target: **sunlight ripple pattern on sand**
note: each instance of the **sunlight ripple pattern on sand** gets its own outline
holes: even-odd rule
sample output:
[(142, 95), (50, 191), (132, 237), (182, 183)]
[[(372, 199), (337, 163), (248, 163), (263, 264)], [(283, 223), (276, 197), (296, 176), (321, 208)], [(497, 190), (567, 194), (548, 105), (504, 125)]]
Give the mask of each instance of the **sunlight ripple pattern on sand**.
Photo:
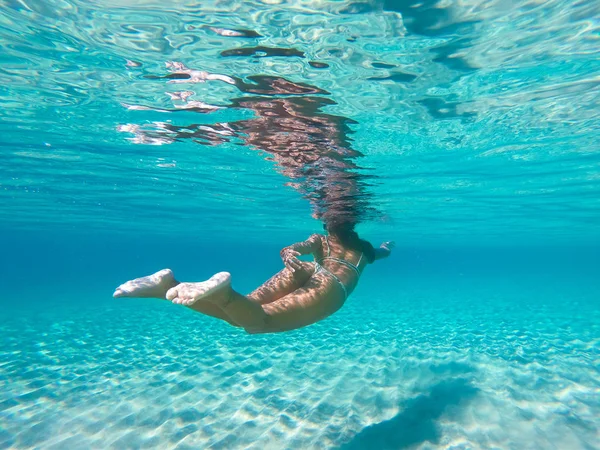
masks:
[(404, 289), (400, 298), (374, 298), (360, 289), (343, 310), (325, 322), (296, 332), (269, 336), (250, 336), (166, 302), (128, 299), (118, 305), (82, 306), (79, 310), (15, 315), (1, 326), (3, 344), (0, 367), (0, 447), (27, 448), (41, 445), (45, 448), (296, 448), (389, 449), (412, 448), (431, 449), (454, 448), (584, 449), (597, 448), (600, 380), (598, 376), (600, 315), (590, 293), (564, 287), (546, 301), (537, 287), (515, 291), (499, 286), (468, 286), (473, 297), (464, 298), (456, 282), (445, 287)]

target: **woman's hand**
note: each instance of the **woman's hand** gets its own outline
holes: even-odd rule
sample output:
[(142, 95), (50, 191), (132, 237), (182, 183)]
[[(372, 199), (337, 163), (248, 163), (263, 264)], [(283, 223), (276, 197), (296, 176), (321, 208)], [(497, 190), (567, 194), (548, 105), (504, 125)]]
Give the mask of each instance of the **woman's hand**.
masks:
[(395, 242), (393, 241), (386, 241), (381, 244), (380, 247), (381, 248), (390, 252), (395, 246)]
[(381, 244), (380, 247), (375, 249), (375, 260), (378, 260), (389, 257), (391, 253), (391, 251), (395, 246), (395, 242), (391, 241), (386, 241)]
[(294, 272), (298, 270), (302, 270), (302, 262), (297, 258), (301, 253), (290, 248), (287, 247), (281, 250), (280, 255), (286, 267), (292, 272)]

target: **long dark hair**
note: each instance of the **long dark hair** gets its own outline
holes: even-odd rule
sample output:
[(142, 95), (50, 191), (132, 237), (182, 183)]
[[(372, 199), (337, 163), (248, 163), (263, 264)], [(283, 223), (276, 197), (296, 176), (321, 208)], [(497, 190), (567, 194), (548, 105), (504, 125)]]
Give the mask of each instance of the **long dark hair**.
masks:
[(354, 231), (355, 224), (347, 222), (340, 223), (332, 223), (324, 225), (324, 229), (331, 235), (336, 237), (344, 246), (353, 250), (363, 252), (369, 263), (373, 263), (375, 260), (375, 250), (372, 244), (369, 242), (360, 238), (355, 230)]

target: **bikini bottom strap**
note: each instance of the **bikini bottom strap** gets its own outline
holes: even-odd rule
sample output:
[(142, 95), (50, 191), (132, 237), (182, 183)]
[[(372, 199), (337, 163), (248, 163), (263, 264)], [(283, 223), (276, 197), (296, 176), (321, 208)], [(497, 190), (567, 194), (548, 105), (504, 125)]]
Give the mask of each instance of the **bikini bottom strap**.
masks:
[(344, 295), (344, 301), (347, 299), (348, 295), (347, 289), (343, 282), (335, 275), (325, 268), (318, 263), (316, 263), (316, 268), (315, 273), (317, 273), (322, 272), (331, 277), (339, 284), (343, 291)]

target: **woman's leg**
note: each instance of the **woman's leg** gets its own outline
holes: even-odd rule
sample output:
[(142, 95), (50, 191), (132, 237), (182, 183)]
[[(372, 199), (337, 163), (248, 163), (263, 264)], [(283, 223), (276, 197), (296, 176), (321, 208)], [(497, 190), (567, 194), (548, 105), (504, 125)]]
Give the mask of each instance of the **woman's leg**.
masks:
[(198, 312), (221, 319), (235, 326), (240, 326), (250, 333), (266, 333), (290, 330), (311, 324), (333, 313), (343, 305), (344, 297), (340, 289), (329, 278), (317, 275), (310, 277), (304, 286), (270, 303), (262, 305), (254, 299), (241, 295), (231, 288), (230, 274), (225, 272), (219, 273), (207, 281), (198, 283), (178, 283), (170, 270), (166, 269), (150, 276), (136, 279), (121, 285), (114, 293), (114, 297), (145, 297), (166, 298), (177, 304), (182, 304)]
[(304, 264), (305, 270), (293, 272), (287, 268), (285, 268), (272, 277), (251, 293), (247, 297), (251, 300), (263, 305), (271, 303), (293, 292), (303, 286), (310, 278), (314, 273), (314, 266), (309, 264)]
[(173, 272), (169, 269), (164, 269), (151, 275), (131, 280), (119, 286), (112, 295), (116, 298), (121, 297), (150, 298), (154, 298), (165, 299), (166, 291), (180, 283), (174, 277)]
[(208, 302), (197, 302), (193, 304), (188, 306), (188, 308), (206, 315), (226, 321), (226, 322), (235, 327), (240, 327), (240, 325), (235, 322), (227, 315), (223, 309), (215, 304)]
[[(174, 277), (173, 272), (169, 269), (164, 269), (149, 276), (138, 278), (127, 282), (118, 287), (113, 295), (114, 298), (122, 297), (151, 298), (166, 299), (166, 295), (169, 290), (181, 284)], [(207, 315), (224, 320), (234, 326), (239, 326), (228, 317), (221, 308), (214, 304), (207, 302), (198, 302), (188, 306), (192, 309)]]
[(291, 330), (311, 324), (328, 316), (340, 308), (344, 302), (344, 295), (337, 285), (326, 277), (321, 277), (317, 280), (311, 279), (305, 286), (269, 304), (262, 305), (234, 291), (231, 286), (230, 274), (222, 271), (203, 283), (181, 283), (167, 292), (167, 297), (175, 303), (191, 306), (200, 303), (210, 303), (217, 306), (235, 323), (244, 328), (250, 333), (265, 333)]
[[(329, 316), (341, 308), (345, 301), (345, 294), (336, 284), (329, 279), (313, 280), (304, 287), (293, 292), (272, 303), (262, 306), (268, 317), (263, 327), (256, 329), (251, 329), (244, 327), (250, 333), (266, 333), (292, 330), (313, 324)], [(236, 314), (228, 309), (223, 309), (232, 319)]]

